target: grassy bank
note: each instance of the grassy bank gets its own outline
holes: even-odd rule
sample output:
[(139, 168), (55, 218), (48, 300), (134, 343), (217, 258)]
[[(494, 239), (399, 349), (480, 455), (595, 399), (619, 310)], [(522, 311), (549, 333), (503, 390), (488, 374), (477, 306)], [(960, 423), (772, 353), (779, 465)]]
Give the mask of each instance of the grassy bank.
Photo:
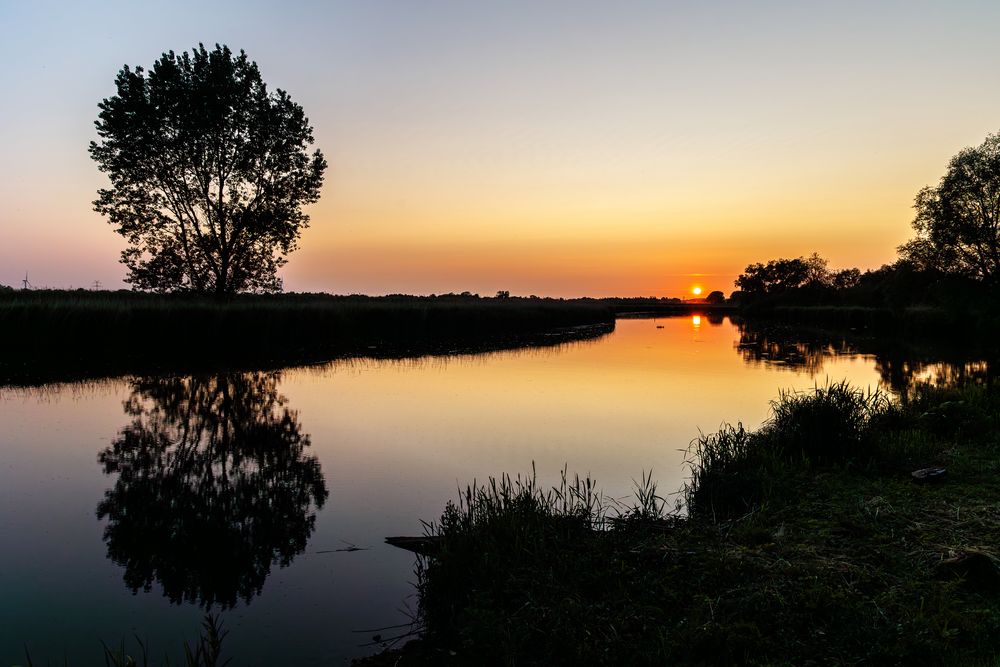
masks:
[[(0, 293), (0, 381), (30, 381), (165, 370), (260, 366), (312, 361), (357, 354), (391, 356), (485, 349), (556, 342), (561, 338), (548, 335), (555, 329), (595, 326), (606, 332), (613, 324), (613, 311), (599, 302), (511, 298), (499, 299), (457, 295), (434, 297), (375, 297), (284, 294), (264, 296), (242, 295), (223, 302), (209, 298), (181, 295), (159, 295), (129, 292), (92, 292), (82, 291), (11, 291)], [(581, 337), (595, 332), (577, 331)]]
[[(804, 395), (784, 395), (774, 402), (770, 420), (756, 432), (728, 426), (691, 444), (691, 479), (681, 498), (686, 511), (676, 515), (646, 479), (632, 508), (622, 508), (601, 498), (586, 480), (545, 492), (528, 480), (504, 480), (468, 491), (430, 530), (440, 539), (422, 574), (420, 588), (424, 638), (368, 664), (708, 664), (996, 664), (1000, 626), (1000, 575), (995, 564), (1000, 540), (1000, 438), (997, 434), (1000, 396), (985, 387), (922, 391), (905, 407), (841, 384)], [(931, 465), (945, 465), (948, 475), (940, 482), (917, 484), (909, 473)]]

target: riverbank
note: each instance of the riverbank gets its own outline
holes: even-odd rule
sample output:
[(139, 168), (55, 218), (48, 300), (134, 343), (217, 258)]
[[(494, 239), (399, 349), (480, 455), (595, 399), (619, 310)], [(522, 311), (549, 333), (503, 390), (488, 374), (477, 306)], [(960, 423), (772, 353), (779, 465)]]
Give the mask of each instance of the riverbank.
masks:
[(33, 383), (135, 373), (196, 371), (223, 368), (263, 368), (356, 355), (392, 357), (490, 350), (551, 344), (598, 335), (613, 330), (614, 312), (602, 302), (531, 298), (482, 298), (472, 295), (364, 297), (311, 294), (239, 295), (224, 301), (188, 295), (164, 295), (130, 292), (79, 291), (0, 292), (0, 383)]
[[(423, 639), (363, 664), (994, 664), (1000, 621), (1000, 572), (996, 566), (1000, 539), (1000, 438), (1000, 395), (983, 386), (917, 392), (905, 406), (840, 384), (805, 395), (785, 395), (773, 404), (771, 418), (756, 433), (729, 426), (692, 444), (692, 478), (682, 495), (685, 513), (675, 513), (647, 479), (640, 486), (635, 505), (625, 509), (600, 497), (588, 482), (565, 483), (561, 489), (544, 491), (528, 480), (505, 480), (467, 491), (432, 528), (434, 556), (422, 562), (420, 589)], [(933, 466), (946, 468), (945, 477), (919, 483), (910, 473)]]

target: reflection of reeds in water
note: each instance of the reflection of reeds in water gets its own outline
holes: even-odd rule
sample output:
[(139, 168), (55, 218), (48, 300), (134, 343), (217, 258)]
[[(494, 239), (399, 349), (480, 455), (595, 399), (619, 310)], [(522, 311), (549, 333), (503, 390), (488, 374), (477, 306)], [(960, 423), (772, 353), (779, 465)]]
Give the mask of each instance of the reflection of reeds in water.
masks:
[(473, 347), (435, 353), (422, 353), (410, 355), (379, 355), (375, 349), (366, 355), (356, 355), (318, 363), (288, 367), (320, 376), (345, 370), (356, 371), (389, 366), (407, 369), (443, 369), (453, 365), (484, 365), (495, 359), (516, 357), (521, 358), (543, 358), (565, 351), (597, 345), (614, 332), (614, 324), (606, 325), (588, 325), (549, 332), (536, 337), (526, 337), (518, 341), (510, 340), (507, 346), (483, 349)]
[(111, 396), (120, 394), (132, 386), (132, 379), (126, 376), (81, 379), (68, 381), (21, 384), (0, 384), (0, 400), (12, 399), (17, 400), (30, 400), (41, 403), (55, 403), (66, 398), (73, 400), (84, 397)]

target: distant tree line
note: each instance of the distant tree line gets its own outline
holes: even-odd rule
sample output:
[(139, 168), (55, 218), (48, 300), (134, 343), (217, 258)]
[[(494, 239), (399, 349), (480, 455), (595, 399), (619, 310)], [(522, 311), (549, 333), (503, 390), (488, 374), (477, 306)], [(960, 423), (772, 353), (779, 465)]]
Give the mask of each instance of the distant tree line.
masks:
[(815, 253), (807, 257), (783, 258), (748, 265), (734, 283), (738, 289), (730, 296), (734, 301), (752, 305), (849, 305), (883, 307), (926, 305), (951, 308), (991, 306), (1000, 278), (1000, 133), (989, 135), (981, 146), (963, 149), (950, 161), (946, 172), (937, 187), (924, 187), (915, 197), (914, 238), (898, 248), (899, 256), (896, 262), (863, 272), (856, 268), (831, 271), (826, 260)]
[[(855, 268), (832, 271), (826, 268), (826, 260), (814, 254), (808, 257), (772, 260), (764, 264), (751, 264), (736, 280), (737, 290), (730, 295), (730, 301), (746, 306), (777, 306), (838, 305), (896, 309), (915, 306), (930, 306), (950, 309), (981, 308), (991, 304), (996, 292), (990, 283), (951, 271), (944, 267), (925, 267), (905, 258), (873, 270), (861, 271)], [(805, 273), (802, 265), (810, 265)]]

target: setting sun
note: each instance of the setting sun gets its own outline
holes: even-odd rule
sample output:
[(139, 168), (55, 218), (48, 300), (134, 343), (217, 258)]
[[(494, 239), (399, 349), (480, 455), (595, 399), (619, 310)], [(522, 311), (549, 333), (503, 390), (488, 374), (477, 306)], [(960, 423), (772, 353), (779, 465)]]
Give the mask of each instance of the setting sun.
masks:
[(702, 292), (702, 288), (698, 286), (696, 286), (692, 288), (692, 292), (695, 296), (699, 296)]

